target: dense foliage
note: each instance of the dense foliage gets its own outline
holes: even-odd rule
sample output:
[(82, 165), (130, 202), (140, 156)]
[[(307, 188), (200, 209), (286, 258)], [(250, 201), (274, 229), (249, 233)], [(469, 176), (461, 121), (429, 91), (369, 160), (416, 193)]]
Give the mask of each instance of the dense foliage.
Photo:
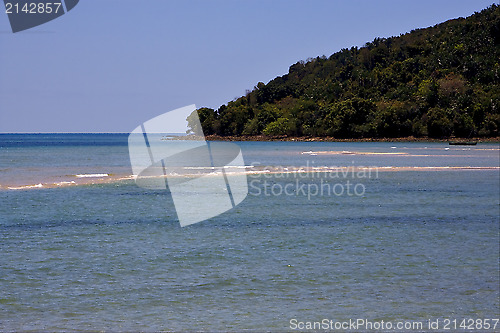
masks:
[(288, 74), (274, 79), (267, 84), (261, 82), (245, 95), (217, 109), (201, 108), (198, 112), (205, 135), (237, 136), (250, 135), (329, 136), (344, 138), (426, 136), (438, 138), (450, 137), (499, 136), (500, 122), (500, 6), (492, 6), (467, 18), (454, 19), (430, 28), (415, 30), (398, 37), (378, 38), (361, 48), (342, 49), (328, 58), (324, 56), (299, 62), (291, 66)]

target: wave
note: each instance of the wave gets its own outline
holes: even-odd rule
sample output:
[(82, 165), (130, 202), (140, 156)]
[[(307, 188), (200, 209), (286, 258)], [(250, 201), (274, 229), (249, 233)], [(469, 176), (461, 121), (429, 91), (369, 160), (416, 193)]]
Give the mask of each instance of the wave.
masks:
[(55, 182), (51, 181), (47, 181), (34, 184), (13, 185), (9, 184), (0, 184), (0, 190), (24, 190), (45, 189), (58, 188), (72, 186), (76, 186), (97, 184), (101, 184), (117, 182), (134, 179), (134, 175), (121, 175), (99, 174), (81, 174), (85, 177), (80, 177), (76, 180), (66, 180)]
[(76, 184), (76, 182), (74, 181), (61, 181), (63, 182), (54, 183), (54, 185), (59, 186), (64, 186)]
[[(414, 157), (462, 157), (460, 158), (467, 157), (478, 157), (475, 155), (460, 155), (446, 154), (447, 155), (440, 154), (413, 154), (405, 152), (364, 152), (342, 151), (305, 151), (300, 154), (312, 156), (323, 155), (376, 155), (387, 156), (387, 155), (391, 156)], [(449, 149), (445, 148), (444, 151), (449, 151)], [(468, 149), (461, 149), (464, 150), (470, 150)]]
[(107, 177), (110, 175), (108, 174), (101, 173), (99, 174), (76, 174), (75, 176), (78, 178), (98, 178)]
[(27, 185), (15, 187), (6, 187), (10, 190), (22, 190), (27, 189), (42, 188), (43, 186), (43, 184), (41, 183), (34, 185)]

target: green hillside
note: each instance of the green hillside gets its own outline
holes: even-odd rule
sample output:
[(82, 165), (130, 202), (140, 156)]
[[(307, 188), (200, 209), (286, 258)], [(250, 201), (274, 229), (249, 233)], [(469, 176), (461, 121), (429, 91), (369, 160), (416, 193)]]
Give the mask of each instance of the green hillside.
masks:
[(288, 74), (276, 78), (266, 84), (260, 82), (247, 94), (216, 109), (200, 108), (198, 112), (205, 135), (236, 136), (256, 135), (327, 136), (338, 138), (388, 138), (412, 136), (437, 138), (482, 136), (491, 137), (499, 135), (500, 119), (500, 6), (492, 6), (467, 18), (454, 19), (429, 28), (414, 30), (398, 37), (378, 38), (360, 48), (343, 49), (329, 57), (323, 56), (299, 62), (290, 66)]

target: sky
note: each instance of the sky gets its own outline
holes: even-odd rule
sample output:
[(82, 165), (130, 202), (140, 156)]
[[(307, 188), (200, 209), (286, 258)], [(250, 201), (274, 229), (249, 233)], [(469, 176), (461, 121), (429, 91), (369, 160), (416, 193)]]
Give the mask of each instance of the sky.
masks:
[(421, 0), (417, 1), (395, 0), (196, 0), (142, 0), (80, 0), (79, 4), (68, 13), (50, 22), (22, 32), (12, 33), (5, 11), (0, 12), (0, 133), (27, 132), (129, 132), (149, 119), (171, 110), (190, 105), (215, 108), (243, 95), (260, 81), (266, 83), (277, 76), (286, 74), (290, 65), (307, 58), (332, 54), (343, 48), (361, 46), (377, 37), (397, 36), (415, 29), (431, 26), (453, 18), (468, 16), (491, 5), (495, 0)]

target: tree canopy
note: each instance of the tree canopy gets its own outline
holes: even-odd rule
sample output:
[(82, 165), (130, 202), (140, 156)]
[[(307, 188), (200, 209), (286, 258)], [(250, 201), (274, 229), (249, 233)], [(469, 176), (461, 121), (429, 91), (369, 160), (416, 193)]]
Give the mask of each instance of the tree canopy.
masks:
[(205, 135), (236, 136), (254, 135), (327, 136), (338, 138), (388, 138), (412, 136), (437, 138), (482, 136), (486, 137), (499, 136), (500, 125), (500, 7), (494, 4), (488, 8), (469, 17), (454, 19), (428, 28), (414, 30), (398, 37), (378, 38), (360, 48), (343, 49), (328, 57), (322, 56), (298, 62), (290, 66), (288, 74), (278, 77), (265, 84), (261, 82), (245, 95), (221, 106), (217, 109), (203, 108), (197, 110)]

